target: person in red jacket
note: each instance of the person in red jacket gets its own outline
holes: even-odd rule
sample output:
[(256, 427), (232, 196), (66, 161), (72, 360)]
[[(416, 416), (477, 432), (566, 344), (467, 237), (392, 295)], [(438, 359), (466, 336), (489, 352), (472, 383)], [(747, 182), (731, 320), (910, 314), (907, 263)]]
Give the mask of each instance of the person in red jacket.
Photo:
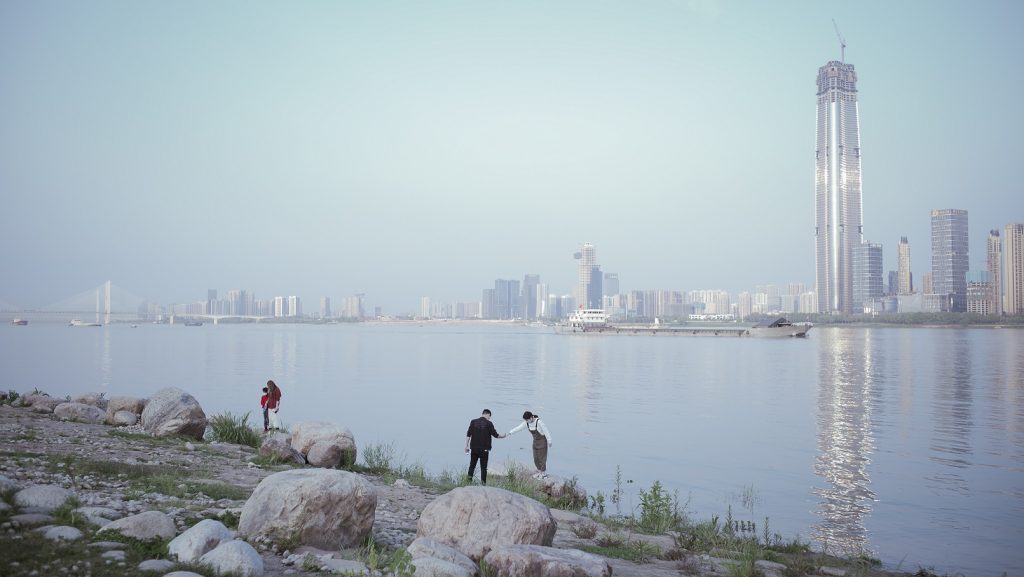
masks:
[(268, 424), (270, 429), (276, 430), (280, 430), (280, 420), (277, 415), (280, 407), (281, 399), (281, 389), (275, 384), (273, 380), (267, 380), (267, 394), (266, 409), (269, 422)]

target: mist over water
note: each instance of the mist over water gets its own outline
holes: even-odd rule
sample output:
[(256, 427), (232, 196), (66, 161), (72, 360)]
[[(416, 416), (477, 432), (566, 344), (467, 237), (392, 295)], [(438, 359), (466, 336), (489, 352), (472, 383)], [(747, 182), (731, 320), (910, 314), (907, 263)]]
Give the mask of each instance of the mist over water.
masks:
[[(541, 414), (554, 436), (549, 472), (578, 479), (590, 493), (612, 493), (617, 468), (621, 468), (626, 497), (618, 509), (628, 515), (639, 503), (635, 493), (657, 480), (680, 497), (696, 520), (724, 515), (764, 523), (787, 539), (799, 536), (833, 552), (870, 552), (891, 568), (914, 571), (920, 566), (973, 576), (1024, 573), (1024, 378), (1024, 331), (1009, 329), (815, 328), (807, 340), (615, 336), (558, 336), (542, 328), (479, 323), (325, 325), (114, 326), (74, 329), (58, 324), (34, 323), (26, 327), (0, 326), (0, 388), (65, 395), (89, 391), (146, 396), (167, 385), (193, 393), (209, 415), (226, 411), (258, 417), (260, 389), (270, 377), (283, 387), (282, 420), (326, 420), (351, 428), (361, 449), (371, 443), (392, 443), (408, 463), (419, 462), (432, 472), (465, 469), (464, 436), (467, 422), (489, 407), (499, 432), (514, 427), (525, 409)], [(492, 469), (509, 460), (531, 463), (528, 435), (495, 441)]]

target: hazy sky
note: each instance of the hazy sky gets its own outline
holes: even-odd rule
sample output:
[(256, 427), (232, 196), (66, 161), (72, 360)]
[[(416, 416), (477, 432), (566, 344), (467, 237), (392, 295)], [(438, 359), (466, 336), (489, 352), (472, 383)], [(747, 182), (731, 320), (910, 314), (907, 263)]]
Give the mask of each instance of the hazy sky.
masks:
[(254, 290), (259, 298), (297, 293), (313, 311), (319, 298), (365, 292), (368, 303), (392, 312), (416, 311), (421, 295), (440, 301), (475, 301), (497, 279), (538, 273), (555, 293), (570, 293), (577, 279), (573, 252), (589, 240), (605, 272), (619, 272), (622, 289), (753, 289), (755, 284), (813, 283), (815, 100), (817, 68), (840, 55), (832, 19), (836, 18), (859, 77), (865, 237), (884, 246), (886, 271), (895, 268), (896, 243), (908, 235), (916, 283), (930, 267), (930, 209), (961, 208), (969, 211), (972, 269), (983, 269), (986, 231), (1024, 218), (1020, 163), (1024, 156), (1020, 27), (1024, 2), (877, 1), (873, 2), (649, 1), (427, 2), (0, 1), (0, 300), (26, 307), (44, 306), (111, 280), (127, 291), (162, 302), (205, 300), (206, 288)]

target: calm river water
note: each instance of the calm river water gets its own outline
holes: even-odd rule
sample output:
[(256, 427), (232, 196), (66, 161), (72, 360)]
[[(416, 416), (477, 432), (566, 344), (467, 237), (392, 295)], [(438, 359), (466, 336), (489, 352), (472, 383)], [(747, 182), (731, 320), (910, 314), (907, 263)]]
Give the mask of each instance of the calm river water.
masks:
[[(477, 323), (326, 325), (116, 325), (100, 328), (70, 328), (57, 324), (35, 323), (25, 327), (0, 326), (0, 388), (25, 392), (36, 388), (61, 395), (91, 391), (142, 396), (172, 385), (194, 394), (209, 415), (227, 411), (258, 417), (261, 386), (270, 377), (283, 387), (282, 420), (326, 420), (350, 427), (361, 449), (371, 443), (392, 443), (407, 464), (420, 463), (434, 473), (465, 468), (464, 435), (468, 422), (490, 407), (499, 432), (515, 426), (526, 408), (540, 414), (554, 435), (548, 471), (580, 480), (590, 493), (611, 494), (619, 466), (627, 496), (621, 506), (623, 514), (640, 505), (635, 492), (658, 481), (681, 496), (693, 518), (701, 521), (717, 514), (764, 522), (788, 539), (797, 536), (835, 552), (869, 551), (891, 568), (977, 576), (1024, 575), (1024, 329), (815, 328), (808, 339), (663, 338), (632, 336), (558, 336), (543, 328)], [(507, 460), (532, 463), (527, 434), (495, 441), (492, 469)]]

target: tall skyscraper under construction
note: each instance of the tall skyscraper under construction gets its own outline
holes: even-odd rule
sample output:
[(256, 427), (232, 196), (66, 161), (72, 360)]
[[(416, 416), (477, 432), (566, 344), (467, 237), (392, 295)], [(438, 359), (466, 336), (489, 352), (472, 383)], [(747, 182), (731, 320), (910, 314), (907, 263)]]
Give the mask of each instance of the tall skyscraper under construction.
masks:
[(816, 285), (819, 313), (853, 313), (853, 252), (863, 243), (863, 229), (861, 175), (861, 158), (855, 66), (841, 61), (831, 61), (819, 69), (817, 79), (817, 107), (815, 193), (816, 202), (815, 231)]

